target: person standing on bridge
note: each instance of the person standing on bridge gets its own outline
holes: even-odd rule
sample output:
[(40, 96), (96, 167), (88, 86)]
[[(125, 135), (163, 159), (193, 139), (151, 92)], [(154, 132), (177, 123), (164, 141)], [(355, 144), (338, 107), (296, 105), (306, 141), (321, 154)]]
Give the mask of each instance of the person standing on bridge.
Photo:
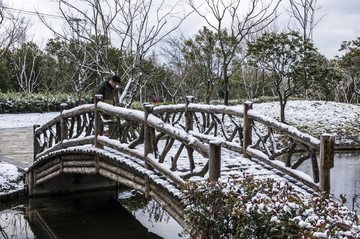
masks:
[[(120, 86), (121, 81), (120, 77), (116, 75), (113, 75), (110, 80), (103, 81), (97, 88), (94, 93), (94, 95), (99, 94), (103, 95), (103, 101), (111, 105), (117, 106), (119, 102), (118, 94), (118, 90), (116, 89)], [(115, 134), (114, 129), (115, 131), (115, 128), (116, 120), (107, 115), (103, 115), (106, 120), (112, 120), (112, 122), (109, 122), (109, 127), (108, 134), (103, 134), (106, 135), (110, 135), (111, 138), (114, 138)]]
[(118, 98), (118, 93), (117, 88), (119, 85), (121, 81), (119, 76), (115, 75), (113, 75), (110, 80), (103, 81), (98, 87), (95, 91), (95, 93), (94, 95), (98, 94), (102, 94), (103, 96), (103, 101), (106, 103), (113, 105), (117, 105), (119, 101)]

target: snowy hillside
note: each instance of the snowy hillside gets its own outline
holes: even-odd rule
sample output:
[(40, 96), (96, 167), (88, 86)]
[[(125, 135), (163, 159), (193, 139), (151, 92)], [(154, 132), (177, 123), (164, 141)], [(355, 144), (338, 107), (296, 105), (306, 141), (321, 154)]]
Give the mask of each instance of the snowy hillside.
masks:
[[(317, 138), (320, 138), (321, 134), (328, 133), (336, 135), (336, 142), (345, 145), (353, 144), (360, 145), (360, 106), (333, 102), (315, 101), (291, 101), (286, 104), (285, 115), (286, 123), (287, 123), (296, 127), (301, 131), (309, 134)], [(253, 109), (261, 114), (280, 120), (280, 106), (279, 102), (270, 102), (268, 103), (253, 104)]]

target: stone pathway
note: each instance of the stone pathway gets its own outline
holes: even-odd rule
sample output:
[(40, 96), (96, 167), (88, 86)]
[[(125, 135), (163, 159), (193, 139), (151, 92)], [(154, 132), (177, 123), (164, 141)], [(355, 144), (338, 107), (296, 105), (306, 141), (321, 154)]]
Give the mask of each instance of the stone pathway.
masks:
[(24, 128), (20, 128), (0, 129), (0, 160), (14, 165), (21, 169), (24, 169), (30, 166), (33, 161), (33, 129), (28, 127)]

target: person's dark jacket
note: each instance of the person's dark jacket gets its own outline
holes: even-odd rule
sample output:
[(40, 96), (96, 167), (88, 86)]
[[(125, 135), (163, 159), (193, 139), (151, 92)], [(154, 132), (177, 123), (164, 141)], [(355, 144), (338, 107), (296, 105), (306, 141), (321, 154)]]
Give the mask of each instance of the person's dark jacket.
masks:
[(95, 91), (94, 95), (98, 94), (102, 94), (103, 96), (103, 101), (112, 105), (114, 105), (114, 101), (115, 103), (117, 100), (118, 95), (117, 94), (117, 90), (112, 87), (109, 83), (108, 81), (103, 81), (98, 87)]

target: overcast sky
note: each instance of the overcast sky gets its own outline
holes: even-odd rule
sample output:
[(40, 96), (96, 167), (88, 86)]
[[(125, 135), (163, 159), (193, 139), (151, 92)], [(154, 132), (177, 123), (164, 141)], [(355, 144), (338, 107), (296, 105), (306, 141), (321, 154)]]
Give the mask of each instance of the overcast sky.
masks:
[[(340, 48), (341, 42), (345, 40), (348, 41), (354, 40), (360, 37), (360, 0), (318, 0), (317, 6), (321, 8), (317, 12), (317, 17), (323, 16), (323, 18), (314, 30), (314, 39), (315, 45), (323, 55), (329, 58), (333, 58), (335, 55), (339, 55), (338, 49)], [(2, 0), (10, 7), (11, 7), (28, 11), (34, 11), (36, 10), (42, 13), (55, 14), (60, 14), (56, 3), (51, 0), (28, 0), (24, 1), (20, 0)], [(51, 33), (46, 30), (35, 16), (32, 19), (34, 25), (32, 30), (32, 34), (37, 41), (42, 38), (52, 37)], [(60, 24), (62, 20), (56, 20), (54, 24)], [(195, 27), (192, 22), (192, 30)], [(198, 29), (202, 28), (199, 24)], [(202, 21), (198, 21), (196, 23), (198, 24)], [(27, 14), (27, 17), (32, 16)]]

